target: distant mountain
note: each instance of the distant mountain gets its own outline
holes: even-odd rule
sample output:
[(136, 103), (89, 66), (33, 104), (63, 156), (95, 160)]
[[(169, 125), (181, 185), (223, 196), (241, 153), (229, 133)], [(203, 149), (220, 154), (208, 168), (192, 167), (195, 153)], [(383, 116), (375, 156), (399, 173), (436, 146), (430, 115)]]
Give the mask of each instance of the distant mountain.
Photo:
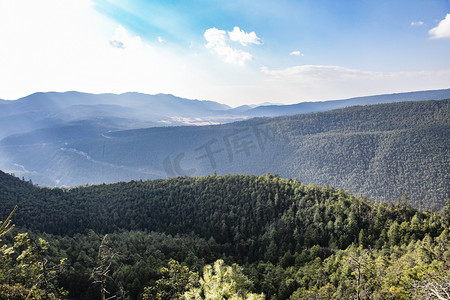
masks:
[(450, 89), (374, 96), (319, 102), (304, 102), (292, 105), (264, 105), (255, 107), (254, 105), (245, 105), (234, 108), (213, 101), (201, 100), (191, 100), (165, 94), (151, 95), (136, 93), (112, 94), (92, 94), (76, 92), (55, 93), (57, 92), (36, 93), (17, 100), (9, 101), (0, 101), (0, 139), (13, 134), (20, 134), (56, 126), (64, 126), (65, 123), (77, 121), (88, 121), (97, 123), (109, 130), (120, 130), (167, 126), (198, 125), (213, 125), (245, 120), (254, 117), (293, 115), (302, 113), (319, 112), (351, 106), (408, 101), (450, 99)]
[[(75, 92), (60, 93), (51, 92), (47, 93), (36, 93), (14, 101), (6, 101), (0, 102), (0, 138), (16, 133), (23, 133), (38, 129), (61, 125), (67, 122), (90, 120), (103, 123), (112, 130), (172, 125), (203, 124), (214, 124), (218, 122), (228, 122), (228, 116), (224, 111), (229, 110), (229, 106), (210, 101), (189, 100), (165, 94), (149, 95), (137, 93), (111, 94), (91, 94)], [(220, 111), (220, 116), (217, 116), (217, 111)]]
[(62, 93), (54, 92), (40, 93), (36, 93), (14, 101), (6, 101), (12, 109), (16, 105), (26, 111), (57, 111), (75, 105), (115, 105), (125, 107), (138, 108), (147, 108), (151, 107), (159, 113), (176, 110), (178, 106), (192, 112), (193, 108), (204, 110), (225, 110), (231, 108), (226, 105), (211, 101), (190, 100), (177, 97), (172, 95), (164, 94), (150, 95), (139, 93), (130, 92), (121, 94), (93, 94), (71, 91)]
[(268, 172), (285, 177), (297, 178), (303, 183), (328, 184), (381, 200), (389, 200), (407, 197), (417, 205), (441, 207), (450, 196), (450, 100), (410, 102), (351, 107), (333, 111), (272, 118), (260, 118), (220, 125), (167, 127), (111, 131), (104, 121), (78, 121), (5, 138), (0, 142), (0, 168), (31, 180), (41, 185), (58, 186), (184, 176), (195, 176), (211, 174), (215, 171), (220, 174), (264, 174)]
[(260, 106), (241, 112), (249, 116), (256, 117), (267, 116), (271, 117), (276, 116), (301, 114), (302, 113), (320, 112), (352, 106), (359, 105), (369, 105), (387, 103), (391, 103), (409, 101), (441, 100), (450, 98), (450, 89), (444, 89), (442, 90), (437, 90), (414, 92), (391, 94), (371, 96), (353, 98), (342, 100), (336, 100), (316, 102), (306, 102), (290, 105), (276, 105)]

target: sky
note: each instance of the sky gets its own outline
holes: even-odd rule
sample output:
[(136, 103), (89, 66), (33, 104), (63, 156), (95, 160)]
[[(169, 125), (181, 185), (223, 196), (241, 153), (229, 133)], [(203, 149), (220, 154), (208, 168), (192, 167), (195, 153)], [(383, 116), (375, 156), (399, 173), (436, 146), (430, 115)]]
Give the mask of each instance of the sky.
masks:
[(308, 101), (329, 100), (379, 94), (450, 88), (450, 0), (239, 0), (144, 0), (0, 0), (0, 99), (13, 100), (36, 92), (57, 91), (77, 91), (95, 93), (139, 92), (151, 94), (165, 93), (191, 99), (212, 100), (232, 106), (270, 102), (287, 104)]

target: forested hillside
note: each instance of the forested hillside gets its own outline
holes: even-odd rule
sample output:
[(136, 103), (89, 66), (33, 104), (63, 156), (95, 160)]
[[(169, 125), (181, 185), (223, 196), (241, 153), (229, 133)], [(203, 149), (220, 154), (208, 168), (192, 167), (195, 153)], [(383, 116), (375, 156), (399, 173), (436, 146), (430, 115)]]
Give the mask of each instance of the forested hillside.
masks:
[(277, 174), (285, 178), (295, 178), (304, 183), (327, 184), (352, 191), (356, 195), (362, 194), (377, 200), (394, 201), (406, 196), (415, 207), (441, 208), (450, 196), (450, 100), (437, 101), (411, 102), (353, 107), (327, 112), (272, 118), (260, 118), (216, 126), (201, 126), (154, 128), (125, 131), (106, 132), (96, 123), (85, 122), (9, 137), (0, 142), (0, 159), (6, 157), (24, 170), (15, 175), (30, 177), (37, 183), (45, 182), (51, 185), (65, 185), (125, 181), (140, 179), (208, 175), (215, 171), (219, 174)]
[[(59, 273), (55, 284), (67, 290), (74, 299), (94, 299), (99, 296), (99, 287), (89, 278), (98, 263), (97, 252), (103, 234), (109, 234), (108, 249), (117, 254), (111, 260), (111, 277), (107, 282), (108, 290), (118, 296), (127, 294), (132, 299), (168, 299), (157, 296), (166, 293), (186, 297), (207, 288), (204, 275), (212, 269), (202, 269), (205, 264), (212, 264), (218, 259), (224, 259), (226, 264), (238, 263), (229, 270), (219, 261), (213, 272), (224, 272), (232, 277), (206, 277), (230, 281), (233, 291), (245, 298), (246, 293), (263, 293), (267, 299), (350, 299), (358, 295), (364, 299), (408, 299), (426, 292), (425, 284), (432, 282), (444, 283), (450, 274), (450, 238), (449, 234), (450, 210), (448, 204), (438, 213), (420, 211), (403, 201), (376, 204), (368, 200), (328, 186), (305, 185), (293, 179), (283, 179), (277, 176), (215, 175), (203, 177), (186, 177), (59, 189), (40, 188), (0, 172), (0, 212), (6, 217), (16, 203), (19, 207), (12, 219), (19, 228), (26, 228), (34, 239), (41, 237), (50, 243), (43, 255), (55, 266), (65, 257), (66, 270)], [(30, 288), (34, 283), (12, 272), (8, 280)], [(174, 290), (172, 282), (182, 278), (191, 282), (192, 288)], [(178, 260), (191, 270), (183, 269), (169, 259)], [(17, 254), (5, 253), (6, 257), (17, 255), (21, 252), (16, 250)], [(5, 236), (5, 242), (12, 241), (12, 236)]]
[[(343, 110), (314, 115), (299, 115), (289, 119), (285, 124), (288, 133), (290, 157), (283, 160), (281, 169), (284, 176), (297, 178), (301, 181), (322, 184), (328, 183), (333, 186), (349, 189), (355, 193), (369, 196), (379, 200), (391, 201), (400, 198), (405, 192), (414, 205), (440, 208), (450, 196), (450, 100), (438, 101), (393, 104), (363, 107), (354, 107)], [(277, 120), (283, 123), (283, 118)]]

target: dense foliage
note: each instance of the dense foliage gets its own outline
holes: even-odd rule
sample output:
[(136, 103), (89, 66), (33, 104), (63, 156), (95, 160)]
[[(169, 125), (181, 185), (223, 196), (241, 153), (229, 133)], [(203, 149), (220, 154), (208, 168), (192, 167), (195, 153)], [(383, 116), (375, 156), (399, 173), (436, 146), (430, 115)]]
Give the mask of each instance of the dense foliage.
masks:
[(441, 209), (449, 197), (450, 185), (450, 100), (410, 102), (351, 107), (327, 112), (272, 118), (258, 118), (245, 121), (213, 126), (193, 126), (150, 128), (137, 130), (117, 131), (100, 126), (94, 122), (83, 122), (64, 127), (51, 128), (23, 135), (15, 135), (0, 141), (1, 158), (9, 162), (8, 169), (22, 169), (21, 174), (41, 184), (52, 186), (124, 181), (167, 177), (208, 175), (216, 171), (220, 174), (264, 174), (268, 172), (287, 178), (297, 178), (299, 182), (323, 185), (327, 183), (334, 187), (352, 191), (356, 195), (362, 194), (379, 201), (394, 201), (408, 192), (410, 201), (417, 207)]
[(450, 138), (450, 100), (392, 104), (363, 107), (352, 107), (345, 109), (321, 114), (301, 115), (289, 118), (289, 122), (282, 122), (283, 118), (277, 119), (287, 127), (290, 150), (296, 155), (283, 161), (283, 176), (298, 178), (301, 182), (312, 182), (318, 184), (328, 183), (333, 186), (352, 190), (356, 193), (369, 196), (378, 200), (389, 201), (399, 198), (405, 193), (409, 193), (410, 199), (414, 205), (429, 208), (441, 208), (450, 196)]
[[(261, 292), (268, 299), (409, 299), (416, 295), (431, 293), (430, 289), (440, 284), (444, 289), (450, 275), (450, 202), (439, 212), (421, 211), (409, 205), (407, 196), (393, 203), (375, 203), (329, 186), (319, 187), (273, 176), (216, 175), (192, 178), (187, 177), (60, 189), (41, 188), (0, 172), (0, 209), (4, 220), (16, 203), (19, 207), (12, 217), (17, 228), (3, 236), (2, 274), (9, 274), (8, 282), (2, 279), (3, 289), (11, 289), (17, 284), (17, 291), (35, 286), (46, 292), (51, 286), (36, 285), (43, 276), (43, 266), (57, 270), (64, 258), (65, 269), (54, 273), (53, 294), (67, 290), (72, 299), (100, 299), (100, 287), (92, 274), (99, 268), (101, 243), (107, 232), (109, 243), (108, 275), (104, 282), (105, 290), (121, 299), (169, 299), (173, 297), (197, 299), (223, 292), (223, 299), (259, 299)], [(28, 248), (40, 251), (27, 251), (31, 268), (18, 265), (17, 256)], [(25, 270), (29, 275), (21, 277), (10, 269)], [(29, 230), (29, 236), (16, 233)], [(15, 252), (5, 251), (17, 247)]]
[(291, 179), (282, 179), (276, 176), (213, 175), (193, 178), (188, 177), (79, 187), (67, 189), (38, 188), (9, 177), (23, 188), (14, 188), (14, 184), (0, 187), (3, 200), (0, 205), (4, 211), (16, 204), (21, 208), (15, 215), (15, 225), (55, 234), (74, 234), (89, 229), (102, 233), (114, 232), (118, 229), (135, 230), (148, 230), (167, 233), (172, 235), (193, 233), (205, 239), (212, 238), (219, 243), (228, 246), (226, 253), (252, 261), (265, 258), (271, 261), (288, 250), (295, 251), (302, 247), (319, 246), (342, 249), (356, 241), (362, 228), (370, 244), (384, 244), (383, 224), (390, 223), (417, 222), (422, 232), (405, 232), (402, 236), (407, 242), (410, 237), (421, 238), (427, 233), (437, 236), (439, 232), (439, 225), (431, 214), (418, 211), (402, 202), (400, 206), (386, 203), (374, 204), (363, 198), (353, 196), (342, 190), (336, 190), (329, 186), (321, 187), (303, 184)]

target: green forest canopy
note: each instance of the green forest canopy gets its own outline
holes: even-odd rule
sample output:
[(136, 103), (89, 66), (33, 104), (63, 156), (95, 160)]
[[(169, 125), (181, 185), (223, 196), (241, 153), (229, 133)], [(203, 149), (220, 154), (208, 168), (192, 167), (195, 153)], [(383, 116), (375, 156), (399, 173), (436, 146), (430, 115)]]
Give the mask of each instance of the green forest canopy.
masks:
[[(40, 242), (42, 254), (53, 266), (58, 266), (61, 259), (67, 258), (67, 270), (57, 274), (57, 284), (77, 299), (94, 299), (100, 295), (99, 287), (90, 280), (91, 271), (98, 265), (97, 250), (104, 234), (108, 233), (111, 249), (118, 254), (111, 260), (111, 277), (106, 283), (110, 293), (138, 299), (164, 290), (173, 273), (194, 274), (193, 288), (200, 288), (200, 293), (207, 291), (202, 286), (203, 267), (220, 259), (234, 268), (232, 280), (238, 282), (233, 291), (237, 293), (264, 293), (266, 299), (349, 299), (358, 295), (363, 299), (406, 299), (427, 292), (427, 284), (434, 283), (444, 285), (450, 274), (450, 238), (449, 234), (450, 212), (449, 202), (440, 212), (421, 211), (404, 201), (374, 203), (362, 197), (356, 197), (343, 190), (325, 186), (305, 185), (295, 180), (270, 175), (260, 176), (229, 175), (223, 176), (186, 177), (59, 189), (40, 188), (0, 172), (1, 213), (6, 216), (15, 204), (20, 205), (14, 216), (14, 223), (30, 232), (31, 239), (38, 241), (43, 238), (48, 244)], [(17, 251), (2, 257), (8, 257), (20, 254), (21, 245), (31, 245), (24, 236), (20, 236)], [(20, 283), (25, 289), (33, 286), (33, 281), (12, 277), (8, 281)], [(175, 263), (167, 265), (172, 258), (189, 268), (183, 272)], [(12, 246), (13, 235), (4, 236), (4, 243)], [(3, 272), (14, 265), (3, 264)], [(173, 268), (172, 273), (164, 271), (162, 267)], [(177, 291), (182, 294), (190, 291)]]

